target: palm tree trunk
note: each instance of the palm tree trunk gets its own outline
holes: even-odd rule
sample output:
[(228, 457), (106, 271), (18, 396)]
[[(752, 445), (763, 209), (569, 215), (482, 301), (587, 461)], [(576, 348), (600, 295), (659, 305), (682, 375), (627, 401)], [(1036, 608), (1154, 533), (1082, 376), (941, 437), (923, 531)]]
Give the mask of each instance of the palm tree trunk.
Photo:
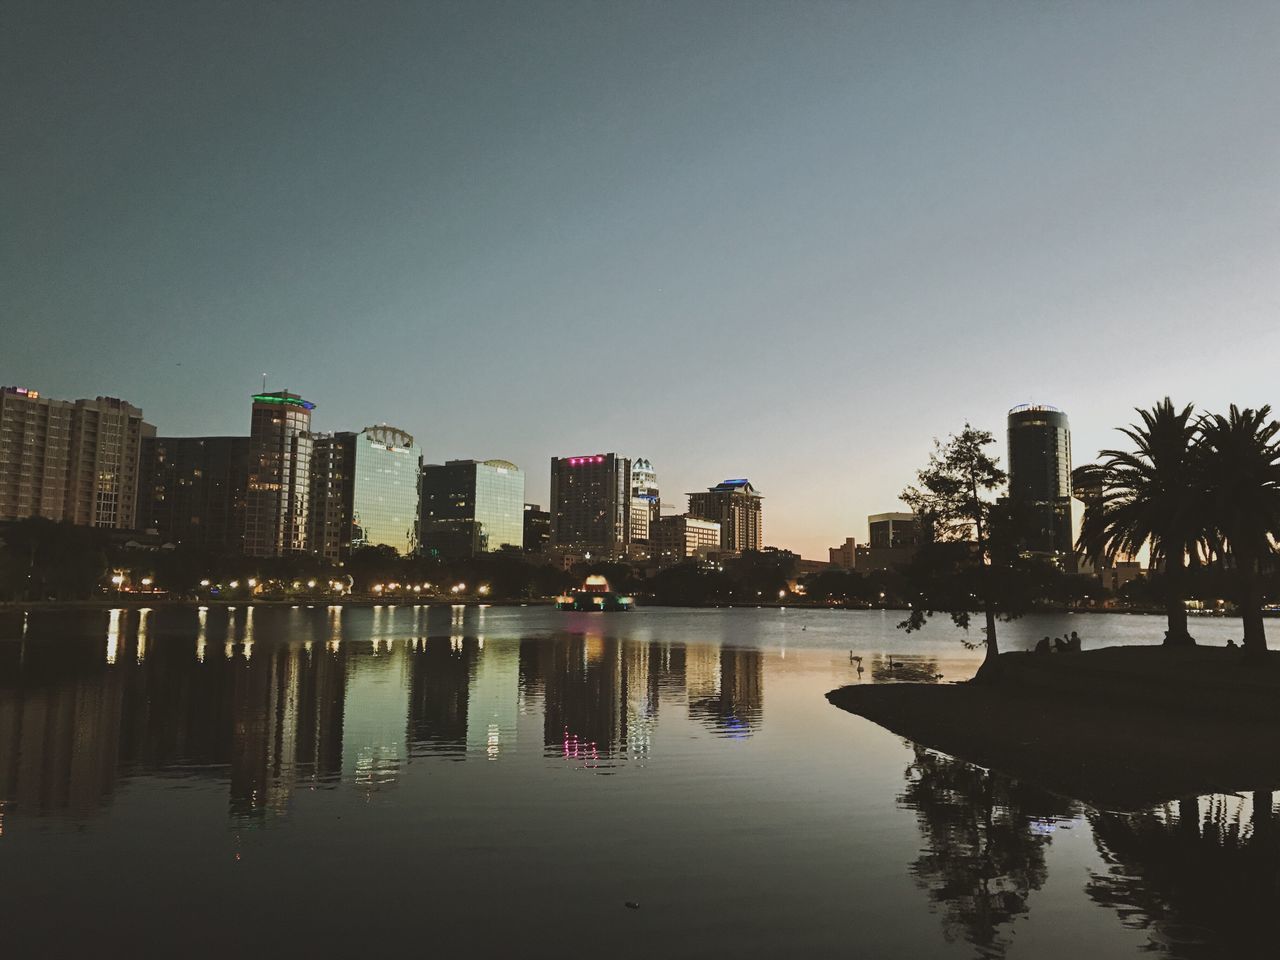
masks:
[(989, 597), (984, 602), (985, 609), (986, 653), (984, 663), (994, 661), (999, 654), (996, 630), (996, 620), (994, 607)]
[(1164, 642), (1165, 646), (1192, 646), (1196, 643), (1189, 633), (1187, 612), (1185, 602), (1185, 557), (1180, 550), (1172, 550), (1166, 560), (1165, 582), (1166, 594), (1165, 598), (1168, 629)]
[(1258, 580), (1257, 565), (1253, 558), (1238, 557), (1238, 572), (1240, 583), (1239, 603), (1243, 627), (1243, 645), (1247, 660), (1257, 660), (1265, 658), (1266, 648), (1265, 631), (1261, 608), (1261, 599)]

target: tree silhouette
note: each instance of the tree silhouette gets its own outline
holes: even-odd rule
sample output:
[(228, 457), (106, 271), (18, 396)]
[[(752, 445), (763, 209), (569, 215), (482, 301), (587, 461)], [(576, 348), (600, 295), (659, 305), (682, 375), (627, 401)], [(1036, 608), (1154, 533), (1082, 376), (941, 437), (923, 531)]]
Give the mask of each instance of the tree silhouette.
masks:
[(991, 570), (990, 529), (994, 505), (987, 497), (1006, 482), (1006, 475), (983, 449), (996, 441), (990, 432), (978, 430), (966, 423), (960, 434), (950, 436), (945, 443), (937, 441), (927, 466), (917, 473), (917, 485), (905, 489), (900, 498), (912, 508), (920, 528), (922, 545), (911, 567), (917, 595), (910, 617), (902, 624), (909, 631), (920, 628), (932, 611), (948, 611), (957, 626), (967, 629), (974, 600), (978, 600), (985, 614), (985, 668), (989, 668), (998, 654), (996, 627), (997, 608), (996, 587)]
[(1168, 626), (1166, 645), (1194, 645), (1187, 626), (1185, 570), (1189, 559), (1194, 565), (1208, 546), (1206, 503), (1202, 488), (1203, 450), (1191, 404), (1179, 410), (1167, 397), (1149, 410), (1137, 409), (1142, 422), (1120, 430), (1136, 446), (1134, 451), (1110, 449), (1100, 451), (1100, 464), (1078, 470), (1078, 476), (1103, 490), (1100, 496), (1086, 504), (1077, 550), (1079, 555), (1101, 557), (1111, 564), (1121, 555), (1134, 556), (1146, 545), (1152, 566), (1164, 564), (1164, 596)]
[(1270, 419), (1270, 407), (1242, 410), (1233, 404), (1228, 415), (1209, 415), (1200, 422), (1205, 449), (1205, 476), (1212, 529), (1239, 581), (1238, 603), (1243, 621), (1245, 657), (1259, 660), (1267, 651), (1262, 613), (1261, 574), (1275, 554), (1275, 538), (1280, 535), (1280, 423)]

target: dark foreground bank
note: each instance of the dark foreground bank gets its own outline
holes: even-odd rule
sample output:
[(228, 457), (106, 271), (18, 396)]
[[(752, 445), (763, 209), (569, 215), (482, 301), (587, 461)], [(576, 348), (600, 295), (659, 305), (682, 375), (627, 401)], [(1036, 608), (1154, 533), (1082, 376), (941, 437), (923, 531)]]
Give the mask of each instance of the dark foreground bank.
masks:
[(1280, 653), (1273, 653), (1260, 665), (1243, 665), (1239, 651), (1216, 648), (1111, 647), (1076, 655), (1042, 657), (1025, 653), (1003, 654), (995, 679), (949, 685), (900, 683), (846, 686), (828, 693), (828, 701), (920, 744), (1074, 798), (1110, 809), (1134, 809), (1165, 800), (1208, 793), (1268, 789), (1280, 786)]

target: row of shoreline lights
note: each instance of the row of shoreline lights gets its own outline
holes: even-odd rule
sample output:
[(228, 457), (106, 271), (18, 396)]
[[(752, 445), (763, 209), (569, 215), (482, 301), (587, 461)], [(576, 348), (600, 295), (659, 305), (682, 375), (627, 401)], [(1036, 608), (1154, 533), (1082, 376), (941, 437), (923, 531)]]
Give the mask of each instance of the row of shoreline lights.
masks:
[[(125, 582), (126, 578), (123, 573), (115, 573), (111, 578), (111, 582), (117, 590), (121, 590)], [(145, 576), (138, 581), (143, 588), (150, 588), (154, 582), (153, 578), (149, 576)]]
[[(381, 594), (385, 591), (392, 592), (402, 589), (406, 591), (419, 592), (432, 589), (432, 584), (426, 583), (419, 585), (411, 585), (393, 582), (388, 584), (376, 584), (372, 586), (372, 591), (377, 594)], [(456, 594), (465, 592), (467, 588), (466, 583), (458, 583), (449, 588), (451, 593)], [(490, 591), (489, 584), (483, 584), (476, 588), (479, 595), (487, 595)]]
[[(200, 581), (200, 588), (210, 588), (223, 589), (223, 583), (215, 583), (206, 577)], [(346, 588), (341, 581), (334, 580), (328, 582), (327, 587), (332, 590), (342, 591)], [(251, 589), (256, 588), (259, 582), (256, 578), (250, 577), (245, 580), (244, 584)], [(242, 581), (236, 580), (227, 581), (226, 587), (230, 589), (239, 589)], [(315, 589), (319, 583), (314, 579), (310, 579), (305, 582), (306, 589)], [(304, 585), (303, 581), (295, 580), (292, 584), (292, 589), (297, 590), (303, 589)]]

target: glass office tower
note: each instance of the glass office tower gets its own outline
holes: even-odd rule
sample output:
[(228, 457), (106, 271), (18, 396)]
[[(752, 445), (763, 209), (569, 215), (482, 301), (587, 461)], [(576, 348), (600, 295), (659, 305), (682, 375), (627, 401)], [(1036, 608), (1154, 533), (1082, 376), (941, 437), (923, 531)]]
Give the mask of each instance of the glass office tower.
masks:
[(371, 426), (358, 433), (345, 432), (317, 437), (312, 462), (311, 550), (331, 561), (344, 559), (363, 546), (390, 546), (403, 556), (417, 552), (420, 456), (411, 435), (393, 426)]
[(1071, 455), (1068, 416), (1056, 407), (1037, 404), (1026, 404), (1010, 409), (1008, 416), (1009, 495), (1022, 527), (1022, 545), (1024, 552), (1048, 558), (1065, 567), (1069, 567), (1072, 555), (1071, 480)]
[(250, 556), (271, 557), (303, 552), (308, 549), (308, 521), (310, 494), (311, 413), (315, 405), (288, 391), (261, 394), (253, 396), (246, 503), (245, 551)]
[(446, 558), (465, 557), (506, 548), (520, 550), (524, 547), (524, 474), (515, 464), (502, 460), (455, 460), (440, 464), (429, 464), (422, 467), (420, 532), (423, 553)]

